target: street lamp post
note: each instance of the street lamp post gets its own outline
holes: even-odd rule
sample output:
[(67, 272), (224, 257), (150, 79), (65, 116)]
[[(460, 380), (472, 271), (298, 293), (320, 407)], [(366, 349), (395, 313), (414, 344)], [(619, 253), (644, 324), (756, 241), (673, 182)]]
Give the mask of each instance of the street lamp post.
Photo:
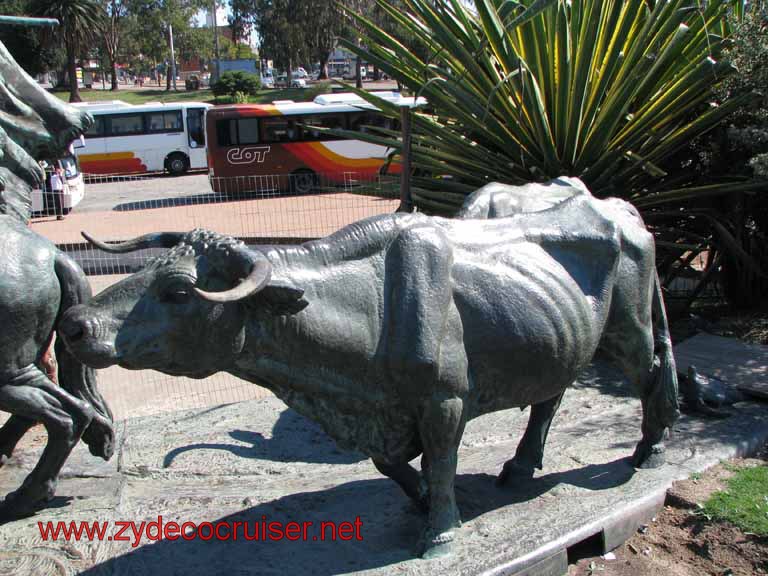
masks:
[(174, 49), (172, 25), (171, 26), (170, 22), (168, 27), (169, 31), (170, 50), (171, 60), (170, 67), (171, 65), (171, 73), (172, 83), (174, 91), (178, 90), (177, 89), (176, 80), (176, 70)]
[(216, 8), (216, 0), (212, 0), (212, 18), (211, 20), (213, 29), (214, 41), (214, 48), (215, 64), (211, 80), (211, 83), (218, 81), (220, 72), (220, 64), (219, 43), (217, 19)]

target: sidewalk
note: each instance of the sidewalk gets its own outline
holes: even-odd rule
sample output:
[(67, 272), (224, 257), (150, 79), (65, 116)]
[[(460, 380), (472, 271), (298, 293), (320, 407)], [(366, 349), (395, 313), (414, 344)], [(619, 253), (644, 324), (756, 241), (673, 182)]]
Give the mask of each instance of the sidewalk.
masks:
[(239, 237), (299, 237), (303, 238), (320, 237), (330, 234), (347, 224), (373, 215), (394, 211), (399, 204), (398, 200), (380, 199), (345, 193), (305, 196), (267, 198), (211, 203), (202, 203), (121, 211), (106, 211), (78, 213), (76, 209), (61, 221), (53, 217), (33, 219), (31, 229), (58, 244), (85, 242), (80, 233), (82, 229), (101, 240), (123, 240), (152, 232), (167, 231), (187, 231), (200, 227)]

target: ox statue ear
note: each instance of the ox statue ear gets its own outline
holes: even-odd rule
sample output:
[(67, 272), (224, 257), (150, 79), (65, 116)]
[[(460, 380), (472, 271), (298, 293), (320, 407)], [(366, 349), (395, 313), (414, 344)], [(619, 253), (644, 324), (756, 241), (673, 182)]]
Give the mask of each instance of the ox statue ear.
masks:
[(262, 309), (266, 309), (272, 314), (277, 316), (292, 315), (299, 312), (308, 306), (309, 302), (303, 298), (304, 290), (289, 285), (277, 283), (274, 284), (270, 283), (257, 293), (250, 299), (253, 304)]

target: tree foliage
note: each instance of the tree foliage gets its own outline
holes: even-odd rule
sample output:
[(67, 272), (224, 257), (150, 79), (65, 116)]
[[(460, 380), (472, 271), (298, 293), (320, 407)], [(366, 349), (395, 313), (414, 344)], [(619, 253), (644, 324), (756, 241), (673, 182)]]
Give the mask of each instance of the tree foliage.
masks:
[[(41, 41), (39, 30), (31, 28), (13, 26), (15, 27), (0, 27), (0, 39), (21, 66), (29, 73), (33, 75), (60, 67), (65, 61), (66, 56), (62, 47), (51, 43), (45, 44)], [(15, 16), (28, 16), (30, 12), (30, 0), (0, 0), (0, 14)]]
[[(491, 181), (514, 183), (546, 180), (563, 174), (582, 178), (597, 196), (620, 196), (634, 203), (657, 233), (657, 245), (670, 249), (676, 258), (685, 252), (730, 250), (745, 261), (750, 259), (734, 240), (734, 225), (721, 219), (720, 198), (743, 192), (759, 193), (768, 190), (767, 183), (742, 179), (702, 182), (693, 171), (684, 169), (680, 156), (692, 140), (710, 131), (736, 110), (751, 104), (753, 96), (749, 91), (720, 99), (714, 88), (736, 70), (723, 58), (731, 30), (727, 19), (731, 2), (713, 2), (629, 0), (529, 0), (521, 2), (478, 0), (470, 10), (459, 0), (404, 0), (405, 10), (396, 10), (385, 0), (376, 1), (397, 25), (390, 31), (376, 25), (366, 14), (350, 13), (363, 31), (364, 48), (350, 37), (342, 43), (429, 101), (431, 112), (413, 114), (413, 164), (422, 176), (413, 178), (415, 203), (423, 210), (451, 213), (471, 191)], [(399, 149), (397, 133), (378, 135), (378, 142)], [(427, 48), (426, 58), (413, 51), (413, 41)], [(377, 102), (389, 115), (400, 115), (390, 104)]]
[(99, 32), (102, 22), (103, 12), (97, 0), (33, 0), (30, 6), (31, 15), (42, 17), (55, 18), (61, 23), (51, 31), (53, 41), (63, 43), (66, 53), (68, 74), (70, 81), (70, 102), (77, 102), (81, 100), (76, 78), (77, 60), (82, 54), (87, 52), (89, 47), (100, 42)]

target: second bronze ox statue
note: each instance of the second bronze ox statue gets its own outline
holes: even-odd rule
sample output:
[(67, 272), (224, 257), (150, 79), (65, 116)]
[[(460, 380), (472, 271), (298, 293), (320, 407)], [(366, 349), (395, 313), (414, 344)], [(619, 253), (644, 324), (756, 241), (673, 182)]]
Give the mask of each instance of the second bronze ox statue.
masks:
[[(499, 480), (507, 482), (541, 467), (545, 438), (563, 393), (600, 348), (608, 353), (636, 386), (643, 405), (642, 437), (633, 456), (635, 466), (656, 466), (663, 462), (662, 436), (677, 417), (677, 384), (662, 299), (655, 271), (653, 241), (633, 207), (618, 200), (598, 200), (582, 189), (574, 188), (537, 212), (509, 208), (510, 217), (486, 220), (494, 214), (472, 210), (472, 202), (483, 204), (483, 192), (471, 199), (461, 218), (451, 220), (415, 214), (382, 215), (355, 223), (326, 238), (299, 246), (254, 250), (233, 239), (206, 231), (152, 234), (118, 245), (94, 244), (115, 253), (162, 245), (172, 249), (142, 270), (66, 313), (60, 329), (73, 354), (95, 368), (116, 365), (201, 378), (222, 370), (267, 387), (291, 407), (319, 423), (342, 447), (360, 450), (428, 512), (423, 556), (430, 557), (447, 552), (461, 519), (453, 496), (457, 453), (466, 421), (488, 412), (531, 405), (530, 422), (513, 458), (505, 464)], [(408, 464), (421, 453), (421, 472)], [(658, 347), (658, 362), (654, 365), (654, 342)]]

